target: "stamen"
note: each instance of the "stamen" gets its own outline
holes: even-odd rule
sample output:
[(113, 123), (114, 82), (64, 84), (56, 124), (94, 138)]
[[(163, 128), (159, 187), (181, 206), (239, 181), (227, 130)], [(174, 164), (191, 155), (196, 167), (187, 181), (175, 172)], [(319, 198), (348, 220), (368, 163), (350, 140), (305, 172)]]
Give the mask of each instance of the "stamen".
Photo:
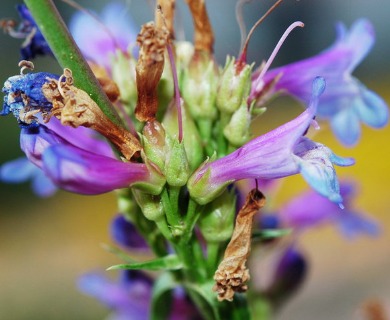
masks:
[(240, 32), (241, 43), (240, 46), (240, 50), (241, 52), (244, 46), (246, 35), (246, 28), (244, 20), (243, 15), (242, 9), (245, 4), (250, 2), (253, 0), (239, 0), (236, 5), (236, 19), (239, 26)]
[(26, 60), (22, 60), (18, 63), (18, 67), (20, 67), (21, 68), (20, 73), (20, 75), (22, 75), (24, 74), (24, 70), (28, 69), (32, 71), (33, 69), (34, 71), (34, 66), (33, 62)]
[[(177, 110), (178, 118), (178, 139), (181, 143), (183, 138), (182, 117), (182, 112), (181, 108), (182, 104), (182, 100), (180, 94), (176, 67), (175, 62), (174, 55), (170, 41), (167, 41), (167, 50), (172, 72), (174, 87), (175, 102)], [(167, 27), (165, 16), (161, 6), (157, 4), (156, 20), (163, 24), (163, 26)], [(161, 17), (157, 20), (157, 16)]]
[(294, 29), (297, 27), (304, 27), (304, 23), (300, 21), (296, 21), (288, 27), (278, 42), (271, 55), (264, 66), (261, 70), (260, 73), (254, 83), (255, 92), (260, 92), (264, 84), (263, 83), (262, 79), (265, 74), (268, 70), (274, 59), (281, 47), (284, 42), (288, 36), (292, 31)]
[(175, 64), (173, 52), (171, 45), (168, 42), (167, 47), (167, 49), (170, 63), (172, 72), (174, 85), (175, 101), (178, 117), (178, 138), (179, 142), (182, 142), (183, 137), (182, 116), (182, 112), (181, 108), (182, 104), (182, 100), (180, 94), (178, 80), (177, 74), (177, 70)]
[(241, 55), (239, 59), (238, 59), (236, 63), (246, 63), (247, 51), (249, 41), (256, 28), (263, 22), (276, 7), (280, 5), (283, 0), (278, 0), (255, 24), (251, 29), (249, 32), (244, 44), (242, 47)]

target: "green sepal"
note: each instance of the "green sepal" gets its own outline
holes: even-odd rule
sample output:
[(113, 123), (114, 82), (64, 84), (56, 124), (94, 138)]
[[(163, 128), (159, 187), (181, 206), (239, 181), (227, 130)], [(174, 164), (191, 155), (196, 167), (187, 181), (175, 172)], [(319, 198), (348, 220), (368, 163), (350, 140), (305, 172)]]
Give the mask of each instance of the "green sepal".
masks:
[(190, 174), (190, 170), (185, 149), (184, 142), (180, 142), (175, 139), (172, 144), (172, 148), (167, 156), (165, 167), (165, 173), (166, 179), (168, 184), (175, 187), (180, 187), (185, 185), (188, 180)]
[(223, 130), (224, 135), (231, 145), (235, 147), (240, 147), (248, 141), (249, 141), (251, 135), (250, 130), (251, 118), (251, 114), (246, 102), (246, 99), (243, 99), (241, 104), (237, 110), (233, 114), (227, 126)]
[(146, 123), (143, 129), (143, 135), (139, 135), (141, 136), (142, 143), (146, 157), (155, 164), (163, 171), (164, 169), (166, 157), (166, 148), (167, 150), (166, 141), (166, 135), (164, 127), (157, 121), (151, 121)]
[(236, 211), (236, 198), (234, 194), (234, 190), (225, 190), (225, 192), (212, 202), (207, 205), (198, 221), (199, 226), (203, 236), (207, 242), (216, 242), (218, 243), (227, 241), (230, 239), (233, 232), (234, 224), (234, 218)]
[(178, 256), (171, 254), (173, 255), (168, 255), (164, 257), (146, 261), (142, 262), (136, 262), (125, 264), (120, 264), (109, 267), (107, 270), (124, 270), (122, 269), (129, 270), (148, 270), (152, 271), (167, 270), (179, 270), (183, 268), (183, 265), (181, 261)]
[(249, 94), (251, 86), (251, 75), (254, 64), (241, 66), (242, 65), (237, 65), (234, 57), (229, 57), (228, 55), (226, 62), (224, 70), (221, 77), (218, 89), (218, 93), (216, 99), (216, 104), (219, 110), (222, 112), (230, 114), (234, 112), (239, 108), (242, 103), (242, 100), (246, 100)]
[(183, 87), (181, 91), (184, 99), (188, 105), (191, 116), (195, 119), (204, 118), (215, 119), (217, 115), (217, 110), (215, 103), (219, 78), (217, 65), (209, 55), (202, 56), (198, 51), (193, 58), (189, 66), (183, 71), (183, 75), (181, 83)]
[(153, 221), (157, 221), (164, 217), (165, 214), (163, 206), (161, 201), (160, 196), (152, 195), (148, 193), (145, 193), (141, 191), (133, 189), (133, 194), (136, 201), (139, 206), (140, 207), (143, 214), (147, 219)]
[(207, 163), (213, 161), (216, 157), (216, 153), (209, 159), (207, 159), (189, 179), (187, 185), (187, 187), (191, 197), (199, 204), (204, 205), (210, 202), (219, 196), (224, 191), (227, 186), (234, 181), (227, 181), (224, 183), (218, 185), (214, 183), (210, 183), (211, 170), (209, 169), (199, 178), (197, 174)]
[(155, 164), (146, 157), (143, 151), (141, 151), (141, 156), (143, 160), (149, 171), (149, 177), (148, 181), (138, 182), (131, 185), (131, 187), (134, 187), (140, 190), (153, 195), (159, 195), (161, 192), (166, 182), (165, 176), (163, 174), (157, 165)]
[(283, 237), (290, 234), (291, 233), (291, 229), (266, 229), (262, 230), (256, 230), (252, 232), (252, 239), (255, 240), (268, 240)]
[[(199, 132), (192, 118), (187, 110), (187, 106), (184, 102), (181, 109), (182, 113), (183, 135), (183, 140), (187, 158), (189, 166), (191, 171), (194, 171), (202, 162), (204, 158), (203, 149), (203, 145), (201, 137)], [(171, 105), (165, 114), (164, 118), (162, 123), (166, 131), (166, 143), (168, 146), (172, 146), (172, 140), (177, 139), (178, 133), (178, 121), (177, 108), (173, 105)]]

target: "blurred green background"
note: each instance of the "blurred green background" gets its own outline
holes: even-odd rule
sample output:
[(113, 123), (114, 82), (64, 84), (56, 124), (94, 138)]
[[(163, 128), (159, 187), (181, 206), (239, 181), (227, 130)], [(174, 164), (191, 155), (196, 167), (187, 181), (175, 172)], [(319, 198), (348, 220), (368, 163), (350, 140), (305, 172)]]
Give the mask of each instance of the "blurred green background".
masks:
[[(103, 270), (107, 267), (118, 262), (117, 258), (101, 249), (100, 244), (109, 242), (108, 225), (116, 211), (115, 194), (90, 197), (61, 192), (48, 200), (36, 199), (27, 185), (0, 185), (0, 319), (103, 319), (108, 312), (93, 300), (78, 293), (75, 282), (78, 276), (91, 270)], [(355, 317), (360, 306), (366, 299), (377, 298), (390, 304), (390, 271), (389, 203), (387, 181), (390, 177), (388, 142), (390, 135), (390, 127), (377, 131), (365, 128), (360, 144), (352, 149), (343, 148), (323, 125), (323, 130), (316, 136), (316, 140), (328, 145), (339, 155), (356, 157), (357, 163), (354, 167), (337, 170), (341, 177), (356, 177), (360, 182), (360, 196), (357, 200), (357, 207), (370, 214), (381, 223), (383, 231), (379, 239), (361, 238), (351, 242), (346, 241), (331, 226), (312, 231), (301, 238), (301, 244), (310, 259), (311, 267), (309, 278), (304, 287), (279, 316), (280, 320), (297, 319), (351, 319)], [(292, 21), (301, 20), (306, 24), (304, 30), (295, 30), (286, 42), (276, 60), (274, 66), (280, 65), (313, 55), (331, 44), (334, 39), (334, 23), (343, 20), (349, 27), (356, 18), (367, 17), (372, 21), (377, 31), (377, 42), (371, 53), (355, 73), (368, 86), (390, 102), (390, 82), (389, 63), (390, 49), (388, 36), (390, 4), (389, 0), (307, 0), (287, 1), (265, 21), (252, 38), (249, 50), (249, 60), (258, 62), (268, 57), (282, 33)], [(235, 0), (208, 0), (207, 4), (216, 36), (216, 57), (222, 65), (226, 54), (237, 55), (240, 43), (239, 31), (235, 18)], [(0, 118), (0, 163), (13, 159), (21, 155), (18, 138), (19, 132), (15, 119), (11, 117)], [(18, 73), (19, 49), (21, 42), (2, 34), (0, 38), (0, 78), (3, 82), (9, 77)], [(273, 105), (257, 124), (256, 131), (264, 132), (290, 119), (301, 110), (290, 100), (285, 99)], [(152, 12), (147, 0), (126, 1), (135, 21), (139, 25), (152, 19)], [(272, 5), (273, 0), (256, 1), (244, 8), (245, 20), (248, 28)], [(300, 176), (288, 178), (277, 199), (281, 203), (307, 186)], [(51, 58), (41, 58), (34, 61), (37, 71), (60, 72), (58, 65)], [(17, 17), (14, 7), (17, 1), (2, 0), (1, 17)], [(100, 11), (107, 1), (86, 1), (78, 1), (83, 6)], [(60, 1), (55, 1), (67, 22), (74, 10)], [(179, 0), (180, 26), (189, 21), (187, 10)], [(186, 38), (191, 39), (191, 25), (184, 25)]]

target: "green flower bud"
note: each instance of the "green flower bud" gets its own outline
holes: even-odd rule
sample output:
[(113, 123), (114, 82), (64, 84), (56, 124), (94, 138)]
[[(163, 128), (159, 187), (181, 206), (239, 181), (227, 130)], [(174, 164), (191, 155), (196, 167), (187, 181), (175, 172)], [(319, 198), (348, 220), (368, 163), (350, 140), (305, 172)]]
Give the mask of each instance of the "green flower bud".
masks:
[(194, 54), (194, 47), (192, 43), (191, 42), (183, 41), (176, 41), (175, 44), (176, 59), (175, 60), (177, 69), (179, 73), (187, 68)]
[(184, 70), (182, 82), (182, 95), (189, 109), (191, 116), (195, 119), (202, 118), (215, 119), (217, 115), (217, 110), (215, 104), (218, 82), (218, 70), (214, 61), (208, 56), (201, 56), (201, 53), (198, 53), (193, 56), (193, 59), (187, 69)]
[(168, 184), (172, 186), (180, 187), (186, 184), (189, 177), (190, 173), (187, 157), (183, 141), (181, 144), (177, 139), (173, 140), (172, 148), (167, 156), (165, 167), (165, 173)]
[(118, 50), (112, 60), (112, 78), (119, 88), (120, 92), (120, 97), (121, 101), (133, 108), (137, 99), (137, 91), (135, 79), (135, 70), (136, 60), (130, 55), (125, 55), (122, 51)]
[(144, 151), (147, 158), (159, 167), (163, 172), (166, 158), (166, 143), (165, 139), (166, 139), (165, 131), (162, 125), (157, 121), (151, 121), (146, 123), (143, 129), (143, 134), (142, 139)]
[[(202, 141), (196, 126), (192, 118), (188, 113), (185, 105), (183, 105), (182, 110), (183, 132), (183, 137), (184, 146), (187, 157), (188, 162), (191, 172), (193, 171), (201, 164), (204, 159), (203, 152)], [(164, 117), (163, 121), (163, 125), (167, 133), (172, 137), (178, 136), (178, 120), (177, 111), (176, 107), (172, 104), (167, 111)]]
[(231, 57), (227, 57), (226, 65), (222, 74), (219, 86), (217, 95), (216, 104), (220, 111), (231, 114), (237, 110), (240, 106), (244, 98), (246, 100), (249, 94), (251, 86), (251, 76), (253, 65), (243, 65), (235, 63), (235, 58)]
[(152, 195), (136, 190), (133, 189), (133, 193), (134, 197), (142, 211), (144, 215), (148, 220), (157, 221), (164, 217), (164, 209), (161, 200), (159, 196)]
[(246, 99), (243, 99), (240, 107), (236, 110), (232, 116), (228, 125), (224, 129), (224, 135), (231, 145), (235, 147), (240, 147), (247, 142), (250, 138), (250, 132), (251, 114), (246, 102)]
[(206, 207), (204, 211), (199, 220), (199, 226), (203, 236), (207, 242), (224, 242), (229, 240), (233, 232), (234, 224), (234, 219), (236, 211), (236, 198), (233, 191), (226, 190), (223, 194), (208, 205)]

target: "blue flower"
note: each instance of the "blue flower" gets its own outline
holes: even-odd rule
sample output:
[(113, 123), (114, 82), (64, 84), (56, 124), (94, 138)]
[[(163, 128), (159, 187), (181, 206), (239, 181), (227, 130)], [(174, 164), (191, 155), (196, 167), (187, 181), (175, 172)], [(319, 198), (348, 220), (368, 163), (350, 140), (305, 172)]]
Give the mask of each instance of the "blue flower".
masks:
[[(350, 146), (356, 144), (360, 136), (360, 122), (374, 128), (380, 128), (388, 123), (388, 108), (383, 99), (367, 88), (355, 78), (351, 74), (355, 68), (369, 52), (374, 43), (374, 30), (372, 24), (364, 18), (354, 23), (348, 33), (343, 23), (338, 24), (337, 29), (338, 38), (335, 44), (328, 49), (316, 56), (268, 71), (264, 77), (265, 86), (280, 75), (280, 78), (274, 87), (274, 91), (281, 91), (291, 95), (306, 103), (311, 99), (310, 84), (315, 77), (320, 76), (326, 78), (327, 88), (318, 105), (318, 116), (329, 120), (334, 133), (343, 144)], [(252, 98), (257, 94), (252, 87)]]
[(3, 27), (4, 31), (14, 38), (21, 38), (25, 39), (20, 50), (22, 60), (30, 60), (34, 58), (38, 55), (53, 55), (52, 51), (47, 43), (29, 11), (25, 5), (21, 4), (17, 6), (18, 13), (22, 20), (18, 26), (14, 29), (15, 23), (13, 20), (9, 21), (11, 23), (6, 23)]
[(49, 178), (45, 175), (43, 171), (33, 164), (25, 157), (21, 157), (3, 164), (0, 168), (0, 180), (7, 183), (20, 183), (25, 182), (31, 180), (32, 184), (32, 188), (35, 194), (41, 197), (48, 197), (52, 195), (56, 192), (57, 188)]
[(130, 250), (147, 250), (148, 246), (145, 240), (139, 233), (133, 224), (127, 220), (126, 220), (124, 216), (119, 214), (112, 220), (111, 225), (111, 235), (114, 241), (119, 244)]
[(333, 165), (348, 166), (354, 163), (353, 159), (337, 157), (329, 148), (321, 144), (314, 142), (303, 136), (311, 125), (316, 112), (319, 97), (323, 91), (325, 84), (323, 78), (317, 78), (313, 83), (313, 94), (310, 107), (295, 119), (265, 134), (254, 139), (227, 156), (211, 162), (206, 162), (189, 179), (188, 188), (191, 196), (200, 203), (207, 203), (217, 196), (230, 183), (243, 179), (275, 179), (301, 173), (312, 188), (335, 203), (341, 203), (342, 199), (340, 195), (336, 173)]

